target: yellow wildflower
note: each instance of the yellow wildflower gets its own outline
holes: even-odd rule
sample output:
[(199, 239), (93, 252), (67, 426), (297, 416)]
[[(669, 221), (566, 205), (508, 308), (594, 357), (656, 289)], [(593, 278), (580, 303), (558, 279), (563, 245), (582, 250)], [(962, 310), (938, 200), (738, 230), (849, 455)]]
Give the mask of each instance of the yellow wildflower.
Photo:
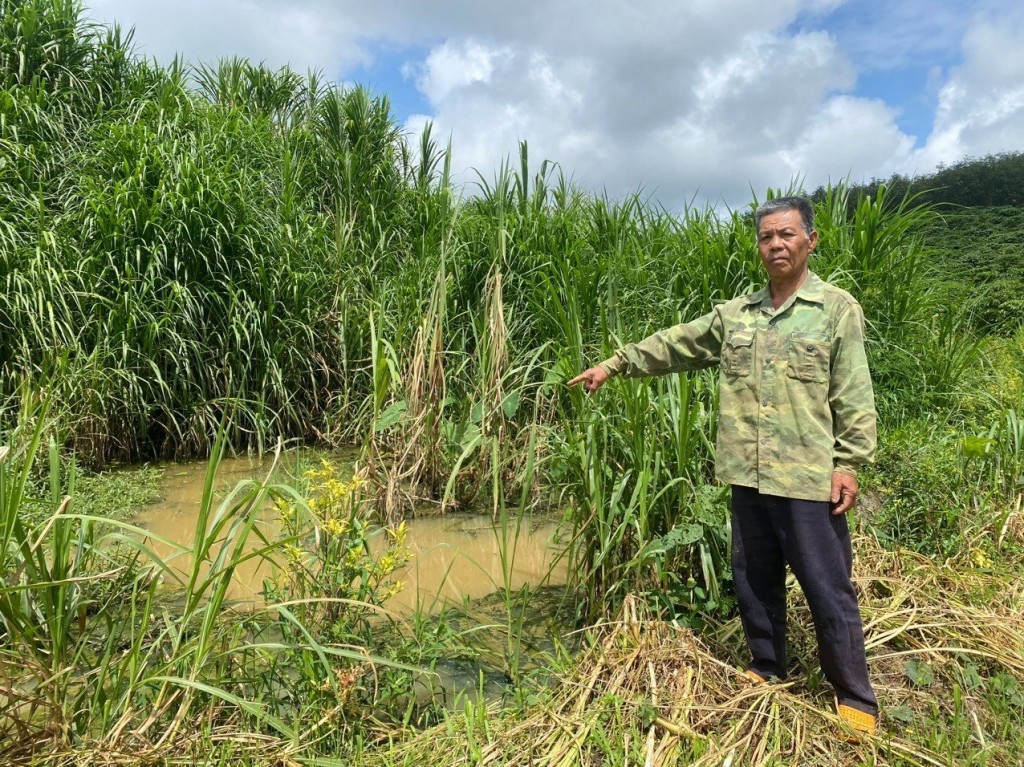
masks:
[(345, 528), (339, 520), (332, 518), (324, 520), (323, 528), (327, 534), (337, 537), (343, 534), (345, 530)]
[(993, 564), (993, 560), (987, 556), (985, 552), (979, 548), (976, 547), (971, 549), (971, 560), (978, 568), (990, 568)]
[(403, 520), (398, 526), (397, 528), (387, 528), (387, 532), (388, 536), (395, 545), (400, 546), (405, 540), (408, 529), (407, 521)]

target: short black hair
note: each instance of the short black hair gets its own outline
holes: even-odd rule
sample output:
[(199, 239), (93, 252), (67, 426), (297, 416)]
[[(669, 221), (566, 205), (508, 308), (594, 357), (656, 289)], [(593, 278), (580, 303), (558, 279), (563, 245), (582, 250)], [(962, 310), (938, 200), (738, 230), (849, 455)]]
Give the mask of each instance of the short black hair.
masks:
[(757, 207), (755, 214), (755, 226), (759, 228), (761, 220), (767, 215), (794, 210), (799, 211), (802, 221), (802, 226), (808, 237), (814, 229), (814, 212), (812, 204), (808, 198), (801, 196), (788, 196), (768, 200)]

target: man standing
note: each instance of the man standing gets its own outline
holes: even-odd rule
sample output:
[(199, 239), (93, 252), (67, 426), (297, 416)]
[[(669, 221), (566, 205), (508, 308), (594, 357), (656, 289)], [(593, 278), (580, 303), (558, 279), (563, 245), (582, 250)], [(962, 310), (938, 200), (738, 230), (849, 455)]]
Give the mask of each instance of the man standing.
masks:
[(787, 562), (805, 592), (814, 620), (822, 669), (837, 693), (840, 716), (857, 731), (875, 731), (878, 706), (868, 678), (862, 624), (851, 578), (852, 550), (845, 513), (853, 506), (858, 493), (857, 468), (873, 459), (876, 442), (874, 399), (864, 346), (864, 321), (860, 306), (848, 293), (823, 281), (808, 269), (808, 257), (818, 243), (810, 201), (798, 196), (764, 202), (756, 211), (758, 249), (770, 282), (766, 288), (720, 305), (701, 318), (659, 332), (638, 343), (623, 346), (612, 357), (569, 381), (595, 393), (611, 376), (644, 377), (721, 365), (716, 476), (732, 486), (732, 568), (739, 609), (752, 659), (747, 675), (758, 681), (786, 676), (786, 611), (785, 570)]

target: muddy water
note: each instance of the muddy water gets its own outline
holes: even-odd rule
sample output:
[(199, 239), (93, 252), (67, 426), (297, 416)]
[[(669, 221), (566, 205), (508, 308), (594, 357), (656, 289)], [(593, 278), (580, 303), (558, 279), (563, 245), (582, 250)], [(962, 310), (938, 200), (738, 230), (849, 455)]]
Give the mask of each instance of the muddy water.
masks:
[[(405, 587), (387, 604), (388, 608), (407, 615), (417, 609), (435, 613), (445, 606), (478, 599), (501, 589), (519, 589), (525, 584), (565, 584), (566, 565), (553, 541), (556, 528), (554, 522), (524, 520), (517, 532), (514, 522), (505, 530), (493, 524), (489, 515), (452, 514), (445, 516), (428, 516), (410, 520), (406, 543), (413, 555), (405, 570), (395, 574)], [(190, 545), (194, 538), (207, 468), (205, 463), (165, 465), (160, 500), (140, 511), (135, 520), (142, 527), (177, 544)], [(274, 564), (255, 558), (237, 569), (228, 597), (237, 601), (259, 603), (263, 580), (273, 577)], [(215, 486), (217, 502), (241, 480), (264, 477), (270, 462), (238, 457), (221, 462)], [(258, 526), (271, 540), (277, 531), (272, 506), (260, 511)], [(296, 474), (297, 459), (293, 453), (275, 481), (287, 481)], [(182, 574), (192, 566), (187, 556), (177, 555), (171, 565)], [(171, 548), (151, 540), (150, 545), (164, 558), (173, 553)]]
[(414, 556), (399, 578), (406, 584), (406, 588), (392, 599), (393, 606), (404, 612), (412, 612), (418, 606), (432, 613), (445, 604), (461, 603), (466, 599), (476, 600), (500, 589), (517, 590), (527, 584), (534, 586), (546, 581), (550, 586), (566, 582), (566, 567), (564, 559), (557, 561), (557, 551), (552, 541), (557, 528), (550, 522), (535, 524), (525, 520), (518, 531), (513, 523), (505, 529), (494, 525), (489, 515), (460, 515), (410, 520), (407, 543)]
[[(200, 512), (207, 470), (205, 461), (164, 465), (160, 488), (160, 500), (139, 511), (135, 516), (134, 523), (159, 537), (180, 545), (192, 546)], [(270, 468), (270, 460), (251, 458), (234, 458), (221, 461), (215, 483), (214, 510), (233, 487), (243, 480), (256, 478), (263, 479)], [(227, 595), (228, 600), (259, 603), (263, 580), (273, 576), (271, 564), (259, 558), (254, 558), (243, 563), (236, 571)], [(192, 567), (192, 558), (154, 538), (146, 541), (146, 545), (165, 561), (184, 579)], [(269, 506), (260, 510), (256, 524), (269, 539), (277, 533), (273, 509)], [(171, 577), (165, 577), (165, 585), (172, 589), (177, 585)], [(258, 538), (252, 536), (253, 548), (258, 544)]]

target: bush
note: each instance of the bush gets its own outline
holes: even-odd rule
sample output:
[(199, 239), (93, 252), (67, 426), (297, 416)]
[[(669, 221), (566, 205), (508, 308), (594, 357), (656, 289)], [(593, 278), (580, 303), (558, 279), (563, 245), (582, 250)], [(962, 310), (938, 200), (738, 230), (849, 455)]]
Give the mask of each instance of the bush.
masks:
[(969, 521), (963, 514), (964, 505), (958, 467), (957, 436), (951, 428), (922, 419), (915, 419), (894, 430), (881, 434), (877, 463), (869, 470), (866, 486), (875, 485), (883, 496), (879, 511), (866, 521), (867, 527), (887, 547), (904, 548), (930, 555), (946, 557), (960, 549)]
[(997, 280), (980, 287), (974, 292), (967, 305), (975, 329), (979, 332), (1004, 337), (1013, 336), (1020, 328), (1024, 327), (1024, 279), (1007, 278)]

